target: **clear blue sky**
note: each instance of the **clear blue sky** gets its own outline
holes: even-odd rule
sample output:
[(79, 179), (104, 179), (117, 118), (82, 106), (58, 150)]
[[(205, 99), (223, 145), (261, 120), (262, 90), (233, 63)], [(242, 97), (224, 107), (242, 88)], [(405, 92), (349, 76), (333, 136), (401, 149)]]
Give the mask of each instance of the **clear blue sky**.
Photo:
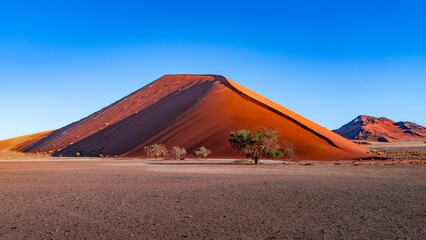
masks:
[(165, 74), (183, 73), (218, 74), (223, 75), (294, 111), (330, 129), (334, 129), (362, 114), (387, 117), (396, 121), (407, 120), (426, 126), (426, 1), (264, 1), (123, 1), (15, 1), (0, 0), (0, 139), (61, 127), (88, 115), (132, 92)]

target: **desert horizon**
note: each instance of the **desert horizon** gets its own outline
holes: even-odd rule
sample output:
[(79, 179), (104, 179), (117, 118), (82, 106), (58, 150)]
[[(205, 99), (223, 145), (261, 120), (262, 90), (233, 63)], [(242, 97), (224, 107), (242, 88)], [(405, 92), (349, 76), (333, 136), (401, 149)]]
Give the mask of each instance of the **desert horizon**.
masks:
[(160, 1), (36, 1), (21, 0), (0, 3), (0, 240), (31, 239), (358, 239), (425, 239), (426, 185), (426, 60), (425, 3), (406, 1), (308, 1)]
[(389, 119), (359, 116), (338, 131), (352, 133), (349, 140), (221, 76), (213, 75), (166, 75), (95, 113), (59, 129), (0, 140), (0, 190), (4, 203), (0, 208), (5, 214), (0, 219), (0, 239), (55, 238), (77, 239), (82, 238), (153, 239), (215, 239), (304, 238), (308, 239), (363, 238), (393, 238), (406, 237), (421, 239), (424, 233), (421, 225), (425, 183), (426, 141), (422, 136), (424, 127), (408, 122), (395, 123)]

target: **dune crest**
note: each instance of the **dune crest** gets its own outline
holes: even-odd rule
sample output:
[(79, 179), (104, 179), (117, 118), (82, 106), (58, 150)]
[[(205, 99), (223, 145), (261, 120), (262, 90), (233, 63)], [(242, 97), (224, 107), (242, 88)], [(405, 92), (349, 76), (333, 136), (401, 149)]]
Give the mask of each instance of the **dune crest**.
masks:
[(168, 147), (179, 146), (186, 148), (189, 153), (200, 146), (204, 146), (212, 150), (211, 157), (224, 158), (231, 158), (238, 157), (237, 153), (231, 148), (227, 140), (231, 131), (242, 129), (248, 129), (254, 131), (264, 126), (272, 126), (282, 134), (281, 140), (285, 140), (294, 144), (297, 156), (306, 159), (332, 160), (339, 159), (352, 159), (372, 156), (365, 153), (366, 149), (265, 98), (222, 76), (214, 75), (165, 75), (118, 101), (100, 110), (85, 118), (52, 132), (45, 137), (33, 143), (22, 146), (20, 150), (26, 152), (55, 152), (59, 154), (74, 154), (78, 152), (91, 156), (105, 155), (112, 156), (140, 157), (144, 155), (143, 147), (148, 144), (161, 143)]

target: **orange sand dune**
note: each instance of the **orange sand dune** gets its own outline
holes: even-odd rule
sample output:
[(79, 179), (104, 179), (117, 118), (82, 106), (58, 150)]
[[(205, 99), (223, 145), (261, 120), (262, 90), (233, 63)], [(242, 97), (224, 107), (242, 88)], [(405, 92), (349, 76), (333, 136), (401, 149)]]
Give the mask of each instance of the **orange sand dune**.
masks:
[(26, 135), (22, 136), (3, 140), (0, 140), (0, 153), (10, 152), (11, 151), (19, 148), (19, 146), (24, 145), (29, 145), (46, 136), (54, 130), (49, 130), (51, 131), (47, 131)]
[(44, 152), (53, 151), (59, 154), (74, 154), (78, 152), (91, 156), (104, 155), (134, 157), (144, 156), (143, 147), (148, 144), (163, 143), (168, 147), (179, 146), (186, 148), (190, 152), (200, 146), (204, 146), (212, 150), (211, 157), (224, 158), (233, 158), (239, 155), (231, 148), (228, 142), (229, 132), (242, 129), (256, 130), (264, 126), (270, 126), (282, 133), (282, 139), (294, 144), (298, 158), (323, 160), (348, 159), (371, 157), (364, 148), (253, 92), (221, 76), (213, 75), (166, 75), (149, 84), (137, 91), (101, 110), (83, 119), (55, 131), (37, 142), (21, 146), (20, 150), (27, 152), (40, 151)]

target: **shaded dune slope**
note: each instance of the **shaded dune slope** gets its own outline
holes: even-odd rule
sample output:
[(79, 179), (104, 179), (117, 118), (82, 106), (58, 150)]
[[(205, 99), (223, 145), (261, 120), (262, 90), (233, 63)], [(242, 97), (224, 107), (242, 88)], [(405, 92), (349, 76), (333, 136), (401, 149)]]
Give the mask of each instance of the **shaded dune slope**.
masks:
[(96, 156), (100, 154), (112, 156), (138, 157), (144, 155), (143, 147), (148, 144), (163, 143), (168, 147), (179, 146), (185, 147), (190, 152), (200, 146), (204, 146), (213, 150), (211, 157), (226, 158), (238, 157), (227, 141), (230, 132), (241, 129), (255, 130), (264, 126), (270, 126), (282, 133), (282, 139), (294, 144), (297, 156), (306, 159), (349, 159), (367, 157), (372, 156), (365, 153), (366, 149), (259, 95), (224, 77), (215, 75), (166, 75), (105, 108), (81, 120), (57, 130), (40, 140), (30, 144), (23, 144), (20, 149), (25, 152), (47, 152), (51, 151), (61, 154), (73, 154), (83, 151), (85, 155)]

